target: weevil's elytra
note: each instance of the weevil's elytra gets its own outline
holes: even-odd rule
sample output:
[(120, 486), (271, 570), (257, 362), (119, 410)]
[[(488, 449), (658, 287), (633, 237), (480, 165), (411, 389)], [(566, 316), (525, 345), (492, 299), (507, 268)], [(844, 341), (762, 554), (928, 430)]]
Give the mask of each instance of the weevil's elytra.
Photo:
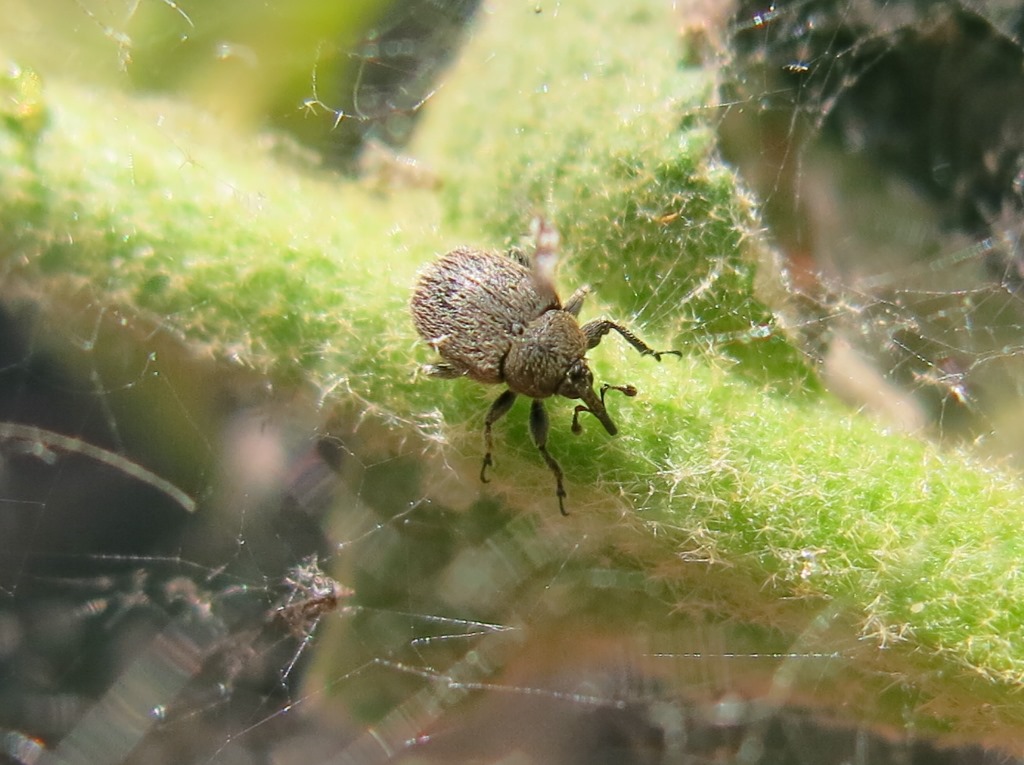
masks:
[(677, 351), (654, 351), (625, 327), (603, 318), (581, 325), (576, 321), (589, 287), (580, 287), (563, 305), (553, 287), (552, 272), (558, 237), (554, 229), (541, 221), (534, 221), (535, 251), (530, 262), (517, 251), (504, 255), (460, 246), (424, 268), (412, 295), (411, 312), (418, 334), (439, 353), (442, 362), (424, 367), (431, 376), (446, 378), (465, 376), (485, 384), (505, 383), (507, 390), (494, 402), (484, 421), (485, 452), (480, 477), (487, 483), (486, 471), (493, 463), (492, 425), (508, 412), (519, 394), (533, 398), (530, 419), (531, 437), (556, 479), (556, 491), (561, 512), (565, 516), (563, 471), (547, 449), (548, 418), (542, 400), (554, 395), (584, 401), (574, 409), (572, 432), (580, 433), (579, 414), (588, 412), (596, 416), (611, 436), (618, 432), (605, 408), (604, 397), (607, 390), (617, 390), (628, 396), (636, 395), (635, 387), (603, 385), (598, 396), (585, 356), (586, 351), (597, 346), (607, 333), (614, 330), (643, 355), (650, 355), (659, 361), (664, 354), (682, 355)]
[(513, 338), (523, 333), (531, 320), (557, 304), (557, 300), (545, 299), (532, 287), (532, 274), (527, 268), (504, 256), (460, 247), (452, 251), (424, 270), (412, 299), (413, 320), (419, 333), (448, 364), (459, 367), (457, 376), (466, 375), (482, 383), (490, 384), (504, 382), (503, 366)]

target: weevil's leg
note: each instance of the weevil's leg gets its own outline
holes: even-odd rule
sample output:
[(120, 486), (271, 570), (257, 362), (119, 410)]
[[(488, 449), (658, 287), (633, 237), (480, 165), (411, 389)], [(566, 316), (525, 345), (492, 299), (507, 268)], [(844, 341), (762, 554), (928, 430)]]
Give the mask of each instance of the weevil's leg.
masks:
[(534, 241), (535, 253), (535, 258), (556, 257), (560, 242), (560, 236), (556, 227), (541, 216), (536, 216), (530, 222), (530, 234)]
[(560, 513), (564, 516), (568, 515), (564, 506), (564, 500), (566, 493), (563, 484), (563, 473), (558, 463), (548, 452), (546, 445), (549, 428), (549, 421), (541, 399), (534, 399), (532, 403), (530, 421), (530, 429), (533, 440), (549, 468), (555, 476)]
[(542, 217), (535, 217), (531, 222), (530, 230), (534, 243), (534, 250), (532, 264), (534, 287), (541, 295), (550, 296), (553, 305), (558, 305), (557, 293), (555, 289), (554, 278), (558, 257), (558, 252), (560, 237), (557, 229)]
[(443, 379), (451, 379), (463, 376), (467, 374), (468, 368), (464, 366), (447, 362), (441, 362), (436, 364), (423, 365), (422, 370), (427, 376)]
[(598, 319), (585, 324), (581, 328), (588, 341), (588, 348), (595, 348), (608, 332), (614, 330), (627, 340), (631, 346), (643, 355), (652, 355), (659, 362), (662, 355), (673, 354), (682, 357), (681, 352), (676, 350), (660, 351), (655, 351), (626, 328), (614, 322), (604, 319)]
[(516, 394), (510, 390), (506, 390), (493, 403), (485, 419), (484, 435), (486, 452), (483, 461), (480, 474), (480, 480), (485, 483), (489, 482), (486, 476), (487, 468), (493, 466), (492, 453), (493, 449), (492, 426), (508, 412), (516, 399)]
[(531, 268), (531, 259), (528, 253), (519, 247), (511, 247), (507, 253), (508, 257), (515, 262), (527, 268)]
[(574, 316), (578, 316), (583, 304), (585, 298), (591, 291), (589, 285), (584, 285), (577, 289), (567, 300), (563, 305), (562, 309)]

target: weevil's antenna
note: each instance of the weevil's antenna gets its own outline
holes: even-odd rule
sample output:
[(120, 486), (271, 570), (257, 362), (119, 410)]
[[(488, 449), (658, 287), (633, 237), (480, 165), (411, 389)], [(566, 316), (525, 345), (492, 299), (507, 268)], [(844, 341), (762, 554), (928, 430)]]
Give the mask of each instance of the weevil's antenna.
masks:
[(617, 428), (608, 415), (603, 399), (603, 394), (599, 397), (592, 387), (583, 390), (581, 397), (586, 406), (577, 406), (574, 415), (574, 431), (579, 431), (578, 420), (578, 414), (583, 411), (587, 411), (595, 416), (605, 428), (609, 435), (613, 436), (617, 434)]

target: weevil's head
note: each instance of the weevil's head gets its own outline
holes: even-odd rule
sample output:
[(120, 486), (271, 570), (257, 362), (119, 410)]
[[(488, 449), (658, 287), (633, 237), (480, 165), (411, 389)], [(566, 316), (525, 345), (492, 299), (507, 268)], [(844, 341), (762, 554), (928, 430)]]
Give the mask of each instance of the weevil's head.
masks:
[(617, 428), (608, 415), (603, 400), (595, 391), (593, 385), (593, 375), (585, 359), (581, 358), (574, 362), (570, 367), (559, 387), (558, 394), (571, 399), (581, 399), (589, 412), (595, 416), (605, 428), (609, 435), (617, 435)]

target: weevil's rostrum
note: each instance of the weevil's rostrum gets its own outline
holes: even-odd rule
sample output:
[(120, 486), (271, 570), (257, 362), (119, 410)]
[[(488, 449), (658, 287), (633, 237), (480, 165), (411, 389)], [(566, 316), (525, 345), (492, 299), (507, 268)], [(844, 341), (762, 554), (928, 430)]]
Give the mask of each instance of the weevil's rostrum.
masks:
[(581, 325), (576, 321), (589, 287), (580, 287), (562, 304), (551, 280), (558, 234), (542, 221), (534, 221), (535, 246), (533, 258), (528, 261), (516, 250), (506, 255), (462, 247), (453, 250), (425, 268), (413, 293), (410, 307), (418, 334), (438, 352), (442, 361), (424, 368), (429, 375), (442, 378), (468, 377), (486, 384), (504, 383), (508, 389), (496, 400), (485, 418), (485, 452), (480, 477), (486, 483), (486, 471), (493, 463), (492, 425), (510, 410), (518, 394), (532, 398), (530, 429), (533, 440), (555, 478), (560, 510), (565, 515), (563, 472), (546, 447), (549, 422), (541, 400), (556, 395), (585, 402), (575, 407), (572, 432), (580, 433), (579, 414), (591, 412), (612, 436), (618, 432), (606, 411), (604, 396), (608, 389), (617, 390), (629, 396), (637, 395), (634, 387), (602, 385), (598, 396), (585, 356), (611, 330), (618, 332), (641, 354), (654, 356), (659, 362), (663, 353), (680, 355), (678, 351), (654, 351), (625, 327), (603, 318)]

